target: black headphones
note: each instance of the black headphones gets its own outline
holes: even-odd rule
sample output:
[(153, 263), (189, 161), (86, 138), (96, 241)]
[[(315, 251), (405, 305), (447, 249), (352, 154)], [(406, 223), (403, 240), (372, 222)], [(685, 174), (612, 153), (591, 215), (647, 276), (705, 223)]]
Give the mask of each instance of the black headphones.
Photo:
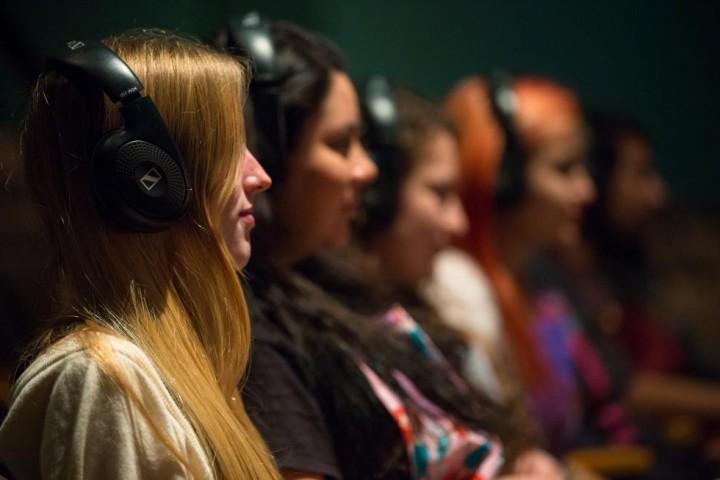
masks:
[(517, 96), (512, 87), (512, 77), (500, 70), (491, 74), (488, 78), (489, 94), (492, 111), (504, 135), (505, 144), (500, 161), (494, 198), (495, 205), (501, 210), (515, 206), (525, 193), (525, 169), (527, 161), (527, 156), (515, 127), (515, 119), (518, 107)]
[(391, 224), (396, 215), (398, 206), (398, 191), (403, 173), (403, 165), (396, 139), (399, 117), (398, 110), (391, 86), (387, 79), (381, 76), (372, 76), (359, 88), (361, 108), (364, 124), (363, 143), (368, 153), (378, 168), (378, 175), (376, 181), (367, 187), (364, 193), (364, 219), (360, 228), (367, 233), (383, 229)]
[(70, 41), (60, 51), (48, 57), (46, 66), (71, 80), (88, 79), (100, 88), (113, 102), (121, 104), (120, 112), (124, 120), (124, 126), (107, 132), (94, 147), (90, 162), (89, 173), (93, 192), (101, 212), (115, 225), (131, 231), (156, 232), (168, 228), (185, 213), (189, 201), (190, 189), (181, 155), (153, 101), (147, 96), (142, 96), (143, 85), (124, 61), (110, 49), (98, 42)]
[(271, 22), (256, 12), (251, 12), (242, 17), (229, 19), (228, 25), (229, 47), (238, 49), (253, 60), (254, 72), (249, 91), (252, 102), (252, 113), (255, 126), (254, 133), (255, 137), (253, 146), (265, 169), (275, 182), (282, 180), (283, 166), (288, 153), (287, 148), (286, 123), (280, 101), (283, 83), (286, 78), (278, 69), (272, 35)]

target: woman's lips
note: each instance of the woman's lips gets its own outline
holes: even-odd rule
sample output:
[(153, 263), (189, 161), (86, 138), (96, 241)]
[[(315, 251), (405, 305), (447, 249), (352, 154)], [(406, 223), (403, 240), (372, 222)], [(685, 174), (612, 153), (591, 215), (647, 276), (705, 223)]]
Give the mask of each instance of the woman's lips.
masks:
[(361, 195), (357, 194), (358, 195), (353, 195), (353, 197), (349, 199), (345, 202), (345, 211), (352, 217), (356, 217), (362, 208)]
[(247, 226), (251, 228), (255, 226), (255, 220), (252, 209), (248, 209), (241, 211), (239, 217), (241, 222), (242, 222)]

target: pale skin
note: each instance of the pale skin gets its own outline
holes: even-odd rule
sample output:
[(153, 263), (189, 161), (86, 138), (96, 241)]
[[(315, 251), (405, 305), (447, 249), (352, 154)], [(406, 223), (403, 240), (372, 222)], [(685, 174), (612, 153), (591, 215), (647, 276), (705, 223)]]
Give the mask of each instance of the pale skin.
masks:
[(268, 189), (272, 183), (270, 178), (253, 154), (246, 148), (243, 162), (237, 173), (232, 194), (222, 213), (222, 228), (224, 240), (239, 270), (248, 263), (251, 253), (250, 233), (254, 225), (253, 208), (252, 203), (256, 194)]

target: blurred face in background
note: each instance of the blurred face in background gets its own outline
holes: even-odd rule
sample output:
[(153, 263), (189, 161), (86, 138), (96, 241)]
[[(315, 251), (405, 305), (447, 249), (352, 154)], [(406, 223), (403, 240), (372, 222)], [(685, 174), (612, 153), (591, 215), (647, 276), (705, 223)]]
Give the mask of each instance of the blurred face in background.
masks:
[(606, 196), (606, 214), (613, 230), (622, 235), (629, 236), (641, 235), (658, 215), (668, 199), (665, 184), (663, 180), (655, 167), (651, 148), (647, 141), (637, 136), (628, 135), (623, 138), (618, 147), (618, 156), (616, 164), (608, 180)]
[(519, 203), (507, 213), (517, 234), (522, 236), (533, 249), (547, 249), (571, 245), (580, 240), (582, 215), (585, 208), (594, 198), (595, 190), (585, 163), (587, 146), (587, 141), (583, 126), (578, 119), (570, 116), (562, 121), (556, 121), (535, 144), (528, 159), (525, 174), (526, 187), (525, 193)]
[(288, 171), (278, 193), (277, 213), (278, 219), (287, 231), (286, 245), (293, 251), (289, 255), (295, 261), (318, 252), (324, 248), (336, 248), (346, 245), (350, 239), (351, 221), (357, 216), (363, 189), (377, 176), (377, 169), (360, 142), (360, 115), (357, 95), (348, 75), (336, 71), (331, 76), (330, 88), (317, 114), (306, 123), (300, 144), (290, 156)]
[(449, 245), (452, 239), (465, 233), (468, 227), (467, 219), (458, 194), (460, 170), (459, 150), (456, 138), (447, 131), (438, 129), (426, 136), (425, 144), (398, 192), (398, 210), (395, 219), (388, 229), (376, 235), (371, 241), (371, 248), (378, 255), (382, 268), (396, 285), (410, 287), (431, 275), (434, 256)]

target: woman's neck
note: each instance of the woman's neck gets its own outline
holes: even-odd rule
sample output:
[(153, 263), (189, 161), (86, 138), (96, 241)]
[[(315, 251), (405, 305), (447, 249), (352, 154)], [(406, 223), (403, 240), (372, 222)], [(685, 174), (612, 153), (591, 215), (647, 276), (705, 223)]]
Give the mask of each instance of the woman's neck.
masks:
[(521, 274), (535, 251), (535, 248), (531, 245), (526, 236), (518, 226), (511, 219), (499, 220), (495, 228), (498, 233), (498, 247), (501, 255), (506, 264), (515, 275)]
[(288, 270), (302, 261), (306, 257), (302, 255), (296, 254), (290, 250), (280, 249), (275, 255), (275, 264), (284, 270)]
[(283, 242), (282, 240), (277, 240), (273, 249), (273, 255), (276, 265), (284, 269), (291, 269), (295, 266), (316, 253), (311, 251), (303, 246), (301, 241), (295, 241), (293, 237), (288, 235)]

